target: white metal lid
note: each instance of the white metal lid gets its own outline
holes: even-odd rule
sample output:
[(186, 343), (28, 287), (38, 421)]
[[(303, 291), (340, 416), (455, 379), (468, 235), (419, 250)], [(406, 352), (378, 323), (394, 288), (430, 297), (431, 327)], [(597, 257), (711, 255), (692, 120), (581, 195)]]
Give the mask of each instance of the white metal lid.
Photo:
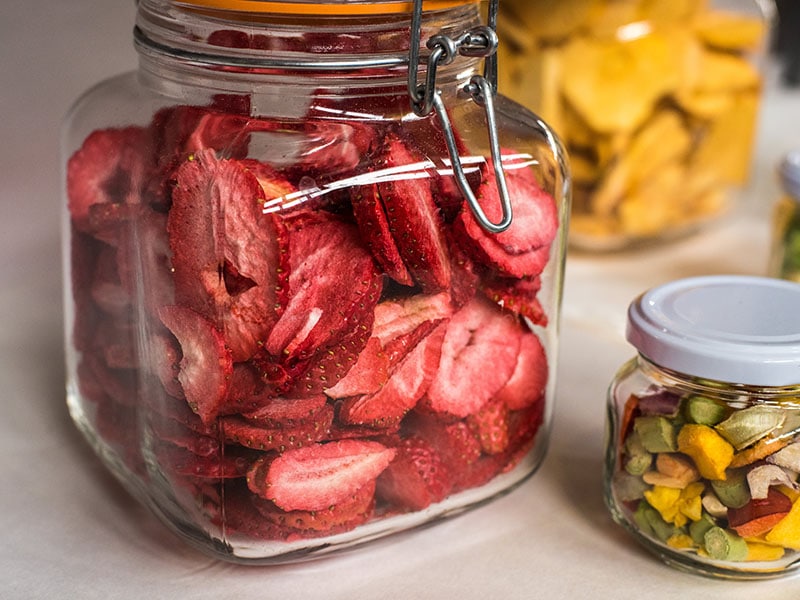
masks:
[(660, 366), (692, 376), (728, 382), (764, 386), (783, 386), (800, 384), (800, 284), (782, 280), (763, 277), (726, 275), (697, 277), (677, 280), (647, 291), (631, 303), (628, 311), (627, 340), (646, 358)]
[(785, 191), (795, 199), (800, 201), (800, 149), (789, 152), (783, 159), (779, 167), (779, 174), (782, 185)]

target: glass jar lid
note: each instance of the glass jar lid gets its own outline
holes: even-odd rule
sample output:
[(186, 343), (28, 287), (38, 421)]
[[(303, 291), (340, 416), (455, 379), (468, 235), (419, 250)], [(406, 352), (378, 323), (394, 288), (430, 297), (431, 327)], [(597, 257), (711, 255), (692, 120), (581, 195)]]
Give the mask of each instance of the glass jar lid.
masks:
[(796, 200), (800, 202), (800, 149), (789, 152), (780, 163), (779, 172), (779, 176), (784, 190)]
[(647, 291), (631, 303), (628, 311), (627, 340), (646, 358), (660, 366), (692, 376), (741, 384), (776, 387), (800, 384), (800, 284), (766, 277), (725, 275), (696, 277), (677, 280)]

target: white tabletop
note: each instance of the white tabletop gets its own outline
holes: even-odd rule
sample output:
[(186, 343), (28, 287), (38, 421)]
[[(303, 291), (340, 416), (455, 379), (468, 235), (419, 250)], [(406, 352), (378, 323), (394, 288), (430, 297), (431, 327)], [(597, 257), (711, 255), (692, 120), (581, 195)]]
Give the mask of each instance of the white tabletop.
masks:
[(11, 599), (273, 598), (380, 599), (441, 598), (650, 599), (710, 597), (731, 599), (798, 599), (800, 578), (747, 583), (718, 581), (677, 572), (648, 555), (611, 521), (602, 502), (601, 485), (605, 390), (616, 369), (633, 354), (621, 335), (628, 301), (646, 288), (683, 276), (719, 273), (764, 274), (767, 257), (769, 209), (778, 194), (773, 172), (780, 156), (793, 146), (800, 147), (800, 91), (780, 90), (773, 72), (765, 97), (752, 186), (742, 210), (725, 223), (694, 238), (666, 247), (623, 256), (569, 256), (563, 311), (558, 392), (550, 451), (541, 470), (518, 489), (496, 502), (449, 521), (319, 561), (279, 567), (242, 567), (212, 560), (187, 547), (126, 494), (98, 462), (71, 423), (64, 405), (61, 296), (59, 123), (77, 95), (102, 78), (136, 66), (131, 37), (134, 7), (131, 0), (2, 1), (0, 11), (0, 193), (3, 259), (0, 265), (0, 391), (0, 598)]

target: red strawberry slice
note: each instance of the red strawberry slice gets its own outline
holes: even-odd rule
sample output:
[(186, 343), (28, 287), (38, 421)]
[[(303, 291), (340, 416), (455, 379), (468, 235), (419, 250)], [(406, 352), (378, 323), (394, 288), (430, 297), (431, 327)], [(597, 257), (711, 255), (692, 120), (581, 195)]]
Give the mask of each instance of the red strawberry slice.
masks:
[(352, 187), (350, 191), (353, 214), (358, 224), (361, 235), (365, 240), (377, 262), (389, 277), (402, 285), (412, 286), (414, 282), (401, 256), (390, 229), (377, 186), (369, 185)]
[(488, 403), (475, 413), (467, 417), (467, 424), (474, 433), (480, 444), (483, 452), (490, 455), (499, 454), (505, 451), (509, 445), (508, 418), (508, 409), (504, 403), (495, 400)]
[(150, 420), (149, 426), (152, 433), (159, 441), (171, 444), (186, 450), (200, 457), (215, 457), (220, 455), (221, 445), (217, 438), (199, 434), (188, 427), (172, 419), (160, 418), (155, 418)]
[[(505, 163), (504, 168), (514, 221), (507, 230), (498, 234), (489, 233), (482, 228), (470, 210), (464, 209), (456, 221), (458, 231), (462, 233), (463, 240), (475, 260), (498, 269), (512, 276), (519, 277), (534, 276), (541, 272), (549, 259), (549, 249), (558, 229), (558, 211), (554, 199), (542, 189), (536, 180), (535, 173), (523, 162)], [(501, 203), (495, 179), (493, 166), (487, 165), (484, 179), (477, 193), (478, 202), (490, 220), (496, 222), (501, 219)]]
[(416, 404), (424, 394), (436, 372), (439, 362), (447, 324), (442, 324), (415, 346), (413, 350), (404, 358), (391, 377), (377, 393), (346, 399), (342, 405), (338, 416), (342, 422), (352, 425), (366, 425), (377, 428), (390, 427), (398, 423)]
[(537, 296), (541, 286), (541, 281), (539, 276), (520, 278), (501, 277), (487, 278), (481, 283), (480, 290), (491, 300), (499, 304), (505, 309), (528, 319), (534, 324), (546, 327), (548, 322), (548, 318)]
[(375, 337), (371, 337), (359, 355), (355, 363), (345, 376), (333, 386), (325, 389), (325, 394), (332, 398), (342, 398), (359, 395), (375, 393), (389, 379), (389, 359), (384, 351), (379, 339)]
[(95, 270), (91, 290), (91, 296), (94, 302), (102, 311), (119, 319), (127, 319), (131, 310), (131, 297), (128, 291), (121, 283), (117, 263), (117, 251), (109, 246), (105, 246), (96, 257)]
[(418, 511), (446, 498), (452, 488), (451, 478), (440, 456), (430, 444), (420, 437), (410, 437), (401, 441), (396, 447), (397, 454), (386, 470), (378, 478), (376, 496), (401, 511)]
[(96, 130), (85, 139), (82, 146), (70, 158), (67, 165), (67, 190), (69, 211), (75, 227), (82, 231), (90, 233), (88, 220), (90, 207), (99, 204), (138, 204), (142, 202), (142, 193), (150, 172), (150, 164), (147, 158), (150, 154), (150, 137), (146, 129), (132, 126), (120, 129)]
[(263, 427), (281, 428), (293, 428), (302, 426), (315, 419), (320, 412), (327, 407), (327, 398), (323, 395), (318, 395), (305, 398), (291, 399), (272, 399), (263, 406), (253, 411), (242, 413), (242, 417)]
[(173, 204), (168, 221), (177, 301), (212, 319), (220, 319), (226, 340), (236, 362), (247, 360), (259, 349), (276, 319), (276, 308), (285, 270), (282, 246), (283, 233), (280, 223), (271, 215), (263, 215), (264, 192), (257, 178), (237, 161), (216, 159), (212, 151), (204, 151), (196, 154), (176, 171)]
[(502, 312), (477, 295), (472, 301), (454, 315), (448, 323), (437, 374), (428, 388), (425, 407), (435, 412), (462, 418), (478, 411), (507, 383), (516, 366), (520, 340), (520, 329), (514, 316)]
[(234, 371), (231, 356), (219, 331), (205, 318), (193, 310), (180, 306), (165, 306), (158, 311), (161, 320), (177, 339), (180, 345), (182, 354), (178, 379), (183, 389), (188, 404), (204, 423), (208, 424), (216, 418), (227, 394), (228, 379)]
[(425, 162), (418, 157), (395, 135), (389, 134), (384, 142), (383, 156), (378, 161), (380, 180), (375, 183), (386, 217), (388, 227), (405, 265), (412, 276), (427, 293), (448, 289), (450, 285), (450, 261), (442, 231), (441, 216), (433, 198)]
[(545, 400), (541, 398), (525, 409), (509, 411), (507, 419), (509, 436), (509, 442), (507, 450), (502, 456), (504, 460), (502, 471), (507, 472), (514, 468), (528, 453), (534, 445), (537, 439), (536, 435), (544, 419)]
[(351, 497), (335, 505), (316, 511), (306, 511), (298, 510), (286, 511), (282, 510), (273, 503), (256, 496), (253, 497), (253, 504), (264, 518), (285, 530), (301, 532), (306, 536), (324, 534), (329, 535), (351, 530), (357, 526), (366, 522), (372, 516), (374, 504), (375, 483), (368, 483), (361, 488)]
[(343, 502), (355, 495), (361, 488), (372, 483), (391, 461), (396, 451), (376, 442), (352, 439), (313, 445), (287, 451), (273, 460), (264, 468), (249, 474), (248, 484), (255, 493), (273, 502), (283, 510), (301, 510), (312, 511), (323, 510)]
[(293, 426), (288, 426), (281, 425), (275, 426), (255, 424), (250, 420), (235, 416), (221, 416), (222, 432), (227, 443), (237, 444), (245, 447), (263, 451), (272, 450), (283, 452), (287, 450), (305, 447), (326, 438), (333, 420), (333, 408), (327, 404), (316, 411), (306, 420)]
[(503, 403), (511, 410), (520, 410), (530, 406), (542, 398), (548, 378), (548, 363), (545, 351), (538, 337), (533, 332), (526, 332), (522, 334), (517, 362), (514, 371), (505, 386), (494, 396), (494, 400)]
[[(368, 251), (360, 245), (354, 227), (336, 216), (321, 213), (303, 213), (286, 220), (289, 252), (288, 304), (267, 338), (265, 348), (273, 356), (280, 357), (309, 358), (318, 349), (330, 346), (358, 327), (373, 310), (380, 296), (381, 278)], [(347, 278), (341, 275), (342, 265), (347, 265)]]
[(165, 471), (174, 475), (189, 477), (193, 479), (226, 479), (245, 477), (252, 459), (246, 455), (227, 450), (224, 454), (218, 454), (210, 456), (200, 456), (188, 450), (169, 443), (163, 443), (156, 446), (156, 456), (159, 463)]

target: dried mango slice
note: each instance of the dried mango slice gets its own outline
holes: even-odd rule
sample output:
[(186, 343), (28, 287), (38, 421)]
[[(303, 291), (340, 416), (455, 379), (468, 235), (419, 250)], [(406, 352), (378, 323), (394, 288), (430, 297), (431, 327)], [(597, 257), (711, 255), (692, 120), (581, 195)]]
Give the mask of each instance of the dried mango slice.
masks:
[(693, 70), (694, 77), (688, 76), (684, 81), (688, 89), (695, 92), (709, 92), (750, 90), (757, 89), (762, 81), (757, 69), (747, 61), (732, 54), (708, 50), (704, 50), (697, 55), (697, 61)]
[(766, 28), (764, 21), (756, 15), (751, 16), (720, 10), (705, 12), (699, 16), (695, 23), (695, 30), (699, 38), (708, 45), (724, 50), (756, 50), (765, 38)]
[(684, 23), (688, 22), (700, 12), (705, 9), (706, 2), (703, 0), (640, 0), (639, 17), (657, 25), (666, 24)]
[(632, 131), (647, 118), (659, 98), (677, 89), (682, 75), (680, 66), (675, 59), (673, 44), (661, 34), (653, 34), (627, 41), (593, 41), (584, 37), (576, 37), (564, 47), (563, 70), (570, 75), (563, 80), (563, 91), (567, 99), (592, 128), (599, 132)]
[(504, 0), (504, 5), (519, 17), (520, 21), (528, 30), (533, 37), (541, 38), (547, 40), (558, 40), (572, 34), (586, 23), (592, 10), (605, 4), (599, 0), (538, 0), (534, 2), (530, 0)]
[(614, 0), (595, 4), (589, 12), (587, 23), (589, 29), (592, 34), (601, 37), (618, 33), (619, 29), (631, 24), (639, 21), (639, 0)]

